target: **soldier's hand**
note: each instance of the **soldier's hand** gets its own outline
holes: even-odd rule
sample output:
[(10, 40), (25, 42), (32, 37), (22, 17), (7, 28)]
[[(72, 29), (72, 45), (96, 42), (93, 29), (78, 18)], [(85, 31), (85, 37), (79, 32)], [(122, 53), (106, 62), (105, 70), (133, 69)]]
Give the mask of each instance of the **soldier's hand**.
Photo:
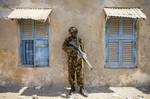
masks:
[(83, 53), (83, 57), (87, 57), (86, 53)]

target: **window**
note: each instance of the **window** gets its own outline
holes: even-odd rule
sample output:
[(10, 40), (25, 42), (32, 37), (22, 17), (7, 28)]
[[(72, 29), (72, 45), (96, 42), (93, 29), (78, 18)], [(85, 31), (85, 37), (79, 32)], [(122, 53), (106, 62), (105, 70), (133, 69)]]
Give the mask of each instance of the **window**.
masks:
[(119, 67), (135, 67), (136, 55), (136, 34), (135, 27), (136, 27), (135, 23), (136, 19), (130, 18), (119, 18), (111, 17), (107, 20), (106, 25), (105, 33), (106, 49), (106, 54), (105, 59), (106, 63), (106, 67), (118, 68)]
[(20, 50), (21, 64), (23, 65), (40, 66), (48, 66), (49, 62), (49, 50), (48, 35), (49, 31), (48, 26), (48, 22), (43, 22), (31, 20), (30, 20), (23, 19), (19, 21), (20, 23), (20, 38), (21, 36), (20, 43)]

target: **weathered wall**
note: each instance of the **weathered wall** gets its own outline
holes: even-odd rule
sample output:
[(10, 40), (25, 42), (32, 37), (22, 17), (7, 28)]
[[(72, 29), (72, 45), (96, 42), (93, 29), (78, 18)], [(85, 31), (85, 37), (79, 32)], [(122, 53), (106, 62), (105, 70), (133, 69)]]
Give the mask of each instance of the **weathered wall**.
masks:
[[(51, 66), (44, 68), (27, 68), (18, 66), (19, 58), (18, 50), (19, 46), (19, 42), (18, 23), (10, 20), (1, 18), (0, 21), (0, 80), (0, 84), (4, 84), (8, 82), (20, 82), (24, 84), (31, 85), (41, 85), (45, 84), (56, 85), (68, 85), (67, 76), (67, 65), (66, 54), (62, 50), (62, 44), (64, 40), (68, 35), (67, 29), (71, 26), (76, 26), (79, 30), (79, 34), (83, 39), (85, 43), (85, 48), (88, 55), (87, 55), (91, 63), (94, 67), (94, 71), (92, 72), (89, 71), (85, 65), (85, 80), (87, 85), (112, 85), (116, 86), (137, 85), (150, 84), (150, 67), (149, 63), (150, 57), (150, 48), (149, 44), (150, 40), (150, 15), (149, 11), (150, 7), (150, 0), (42, 0), (1, 0), (1, 4), (0, 11), (1, 16), (6, 16), (11, 11), (8, 7), (12, 8), (17, 7), (51, 7), (53, 10), (51, 14), (51, 21), (50, 26), (51, 24), (50, 45), (50, 60)], [(104, 25), (105, 19), (104, 21), (104, 16), (103, 7), (107, 6), (132, 7), (142, 7), (143, 11), (147, 16), (147, 20), (140, 23), (140, 31), (138, 41), (139, 42), (138, 47), (138, 67), (133, 69), (112, 69), (104, 68)]]

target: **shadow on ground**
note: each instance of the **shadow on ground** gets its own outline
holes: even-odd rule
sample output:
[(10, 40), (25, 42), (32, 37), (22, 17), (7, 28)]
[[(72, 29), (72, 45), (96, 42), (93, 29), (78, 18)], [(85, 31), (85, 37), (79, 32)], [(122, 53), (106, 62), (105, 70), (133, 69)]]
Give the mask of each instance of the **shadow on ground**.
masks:
[(146, 94), (150, 94), (150, 85), (146, 86), (142, 86), (136, 87), (136, 88)]
[[(64, 88), (64, 86), (54, 86), (48, 85), (50, 86), (44, 86), (30, 87), (22, 93), (22, 95), (29, 96), (35, 95), (42, 96), (53, 96), (51, 97), (59, 96), (63, 93), (67, 92), (66, 91)], [(18, 93), (21, 88), (22, 90), (23, 86), (19, 84), (6, 84), (4, 85), (0, 85), (0, 93), (4, 93), (11, 92)], [(88, 93), (113, 93), (115, 92), (108, 87), (110, 86), (100, 86), (88, 87), (88, 86), (84, 89), (86, 89)], [(150, 94), (150, 86), (139, 86), (135, 88), (138, 89), (140, 91), (141, 91), (146, 94)], [(79, 90), (79, 88), (77, 88), (76, 92), (80, 91)]]
[(19, 90), (23, 87), (19, 84), (6, 84), (4, 85), (0, 85), (0, 93), (12, 92), (16, 93), (20, 91)]
[[(42, 96), (59, 96), (66, 91), (64, 88), (65, 87), (56, 87), (48, 86), (44, 86), (42, 87), (37, 89), (36, 87), (31, 87), (26, 90), (22, 95), (29, 96), (35, 95)], [(96, 86), (94, 87), (88, 87), (85, 89), (89, 92), (87, 93), (112, 93), (113, 91), (109, 89), (109, 87)], [(78, 87), (77, 90), (76, 92), (78, 92)]]

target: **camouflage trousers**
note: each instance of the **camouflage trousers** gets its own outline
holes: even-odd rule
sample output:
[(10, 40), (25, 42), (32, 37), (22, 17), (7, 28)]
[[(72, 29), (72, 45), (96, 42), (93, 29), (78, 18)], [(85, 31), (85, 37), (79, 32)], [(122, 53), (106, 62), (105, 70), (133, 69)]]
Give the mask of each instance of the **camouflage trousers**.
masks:
[(68, 58), (68, 71), (69, 75), (68, 73), (69, 77), (69, 79), (68, 77), (70, 85), (75, 85), (77, 79), (77, 85), (79, 86), (83, 86), (84, 84), (84, 80), (83, 65), (83, 60), (82, 59), (77, 57), (78, 56), (72, 56), (74, 57), (70, 56)]

